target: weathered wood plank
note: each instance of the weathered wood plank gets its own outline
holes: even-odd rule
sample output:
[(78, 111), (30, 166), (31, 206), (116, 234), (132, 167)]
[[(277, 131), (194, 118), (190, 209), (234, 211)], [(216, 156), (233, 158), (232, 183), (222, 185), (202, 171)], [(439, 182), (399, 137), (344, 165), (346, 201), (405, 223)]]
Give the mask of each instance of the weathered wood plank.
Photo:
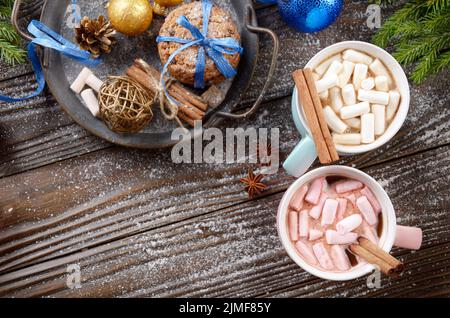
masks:
[[(80, 236), (78, 230), (84, 230), (79, 220), (84, 217), (78, 214), (78, 223), (68, 218), (47, 226), (52, 229), (62, 224), (64, 230), (60, 234), (39, 232), (55, 253), (50, 260), (19, 270), (3, 273), (0, 277), (0, 295), (17, 296), (39, 296), (43, 295), (72, 296), (306, 296), (364, 296), (375, 295), (384, 296), (396, 293), (400, 295), (425, 295), (430, 292), (429, 286), (434, 286), (434, 293), (441, 293), (438, 282), (449, 276), (448, 255), (450, 225), (448, 221), (449, 195), (448, 183), (450, 176), (441, 172), (448, 167), (450, 147), (446, 146), (391, 162), (388, 166), (374, 166), (364, 170), (382, 183), (396, 207), (399, 223), (421, 226), (424, 230), (424, 248), (416, 253), (395, 250), (395, 254), (405, 259), (409, 270), (399, 280), (393, 281), (383, 279), (382, 290), (368, 291), (364, 279), (346, 283), (335, 283), (319, 280), (300, 270), (287, 258), (278, 240), (275, 227), (275, 213), (281, 194), (269, 195), (262, 199), (235, 206), (217, 210), (220, 206), (215, 202), (218, 196), (229, 201), (240, 196), (237, 185), (231, 171), (225, 170), (215, 177), (220, 186), (215, 190), (202, 192), (202, 179), (209, 179), (200, 173), (198, 181), (189, 183), (185, 191), (197, 192), (197, 198), (203, 199), (185, 205), (190, 198), (191, 193), (178, 193), (183, 190), (177, 184), (175, 193), (166, 192), (164, 185), (158, 192), (159, 197), (148, 202), (140, 212), (131, 212), (142, 216), (136, 217), (130, 214), (130, 225), (137, 222), (136, 231), (128, 230), (129, 237), (103, 232), (109, 239), (99, 243), (90, 239), (91, 233)], [(65, 266), (74, 263), (81, 265), (84, 282), (81, 290), (65, 290)], [(102, 214), (96, 221), (103, 221), (98, 229), (94, 228), (95, 220), (87, 220), (93, 231), (116, 230), (105, 223), (108, 212), (97, 209), (93, 211), (86, 210), (86, 218)], [(60, 243), (75, 242), (63, 236), (71, 233), (82, 242), (78, 249), (59, 255), (57, 250)], [(184, 214), (184, 221), (176, 220), (181, 212), (173, 206), (202, 212)], [(115, 224), (121, 212), (117, 208), (110, 216), (110, 221)], [(151, 230), (147, 223), (157, 224), (156, 218), (163, 222)], [(161, 209), (161, 201), (168, 203), (164, 213)], [(416, 174), (417, 162), (420, 162), (421, 175)], [(31, 251), (31, 255), (38, 255), (45, 247), (37, 251)], [(132, 195), (127, 199), (134, 203), (137, 198)], [(210, 205), (214, 205), (214, 212), (207, 212)], [(119, 168), (118, 179), (122, 177)], [(8, 234), (2, 238), (8, 241)], [(134, 209), (126, 207), (127, 212)]]

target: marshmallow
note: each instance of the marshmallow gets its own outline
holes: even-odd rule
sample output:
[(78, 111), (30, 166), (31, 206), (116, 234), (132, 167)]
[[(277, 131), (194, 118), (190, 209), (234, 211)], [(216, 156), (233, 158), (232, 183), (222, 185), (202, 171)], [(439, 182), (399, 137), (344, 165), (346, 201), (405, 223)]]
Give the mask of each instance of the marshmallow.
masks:
[(321, 76), (315, 72), (313, 72), (312, 75), (314, 80), (316, 81), (320, 80)]
[(374, 62), (369, 65), (369, 68), (372, 73), (377, 76), (385, 76), (388, 80), (388, 84), (390, 85), (392, 84), (392, 80), (390, 75), (388, 71), (382, 62), (378, 59), (377, 58)]
[(376, 84), (375, 85), (375, 81), (373, 77), (371, 77), (364, 79), (361, 83), (361, 88), (365, 89), (366, 90), (370, 90), (374, 88)]
[(370, 112), (370, 104), (367, 102), (363, 102), (349, 106), (345, 106), (340, 109), (340, 114), (342, 119), (347, 119), (361, 116), (362, 115)]
[(369, 225), (375, 225), (377, 222), (377, 218), (374, 210), (372, 206), (368, 200), (366, 196), (361, 196), (356, 200), (356, 204), (361, 213), (364, 217), (364, 218)]
[(369, 114), (365, 114), (361, 116), (361, 140), (363, 144), (369, 144), (374, 142), (375, 140), (375, 118), (374, 114), (370, 113)]
[(359, 130), (361, 129), (361, 121), (360, 119), (355, 117), (356, 118), (350, 118), (343, 121), (350, 127), (354, 129)]
[(408, 249), (416, 250), (420, 249), (422, 242), (422, 231), (420, 228), (412, 227), (408, 227), (397, 225), (395, 242), (394, 243), (395, 246)]
[(389, 93), (390, 99), (389, 97), (389, 102), (387, 106), (386, 117), (386, 119), (388, 122), (392, 121), (395, 116), (396, 113), (399, 105), (400, 100), (400, 96), (399, 92), (395, 91), (390, 91)]
[(374, 115), (375, 120), (374, 127), (374, 131), (376, 136), (380, 136), (381, 135), (385, 132), (386, 126), (386, 107), (387, 106), (374, 104), (373, 106), (372, 104), (372, 112)]
[(363, 64), (356, 64), (354, 69), (353, 78), (353, 84), (355, 88), (355, 90), (359, 90), (361, 86), (362, 81), (367, 78), (368, 69), (367, 65)]
[(378, 245), (379, 241), (378, 236), (372, 228), (366, 224), (364, 224), (363, 227), (362, 236), (366, 238), (373, 243), (377, 245)]
[(331, 270), (335, 267), (328, 253), (323, 244), (324, 243), (318, 243), (313, 245), (313, 251), (321, 267), (327, 270)]
[(305, 260), (306, 261), (312, 265), (317, 265), (317, 261), (316, 257), (315, 257), (312, 249), (306, 244), (301, 241), (297, 241), (295, 244), (296, 248), (299, 253)]
[(326, 106), (323, 110), (324, 117), (330, 129), (337, 133), (343, 133), (347, 130), (348, 126), (339, 118), (330, 106)]
[(102, 85), (103, 85), (103, 81), (102, 81), (93, 74), (91, 74), (86, 80), (86, 84), (96, 91), (97, 93), (99, 92)]
[(338, 245), (345, 244), (350, 244), (356, 242), (357, 238), (358, 238), (358, 234), (352, 232), (344, 234), (341, 234), (334, 230), (327, 230), (325, 234), (327, 243), (330, 244), (340, 244)]
[(296, 241), (299, 239), (298, 234), (299, 234), (298, 225), (299, 224), (298, 219), (298, 213), (295, 211), (290, 211), (288, 215), (289, 233), (291, 241)]
[(82, 70), (70, 87), (72, 91), (73, 91), (79, 95), (86, 84), (86, 81), (89, 76), (93, 74), (91, 70), (85, 67)]
[(304, 210), (300, 212), (299, 217), (298, 227), (299, 231), (298, 232), (300, 237), (308, 237), (309, 227), (309, 218), (308, 211), (306, 210)]
[(309, 240), (312, 241), (316, 240), (322, 237), (323, 237), (323, 232), (319, 230), (313, 229), (312, 228), (309, 232)]
[(321, 196), (319, 201), (318, 204), (311, 208), (310, 212), (309, 210), (309, 215), (313, 218), (317, 220), (320, 216), (325, 202), (328, 198), (328, 197), (324, 192)]
[(351, 202), (354, 207), (356, 207), (356, 198), (355, 194), (352, 193), (352, 194), (345, 196), (346, 199)]
[(315, 68), (315, 72), (321, 76), (327, 71), (332, 62), (337, 61), (341, 62), (342, 60), (342, 58), (340, 54), (336, 54), (323, 62), (318, 66)]
[(351, 264), (349, 259), (343, 247), (338, 245), (333, 245), (330, 250), (330, 254), (332, 261), (339, 270), (344, 271), (348, 270), (351, 268)]
[(338, 76), (335, 74), (333, 73), (328, 76), (323, 78), (320, 80), (316, 82), (316, 87), (317, 91), (319, 94), (335, 86), (338, 86)]
[(333, 199), (327, 199), (324, 204), (322, 211), (322, 215), (321, 224), (322, 226), (326, 225), (330, 225), (334, 223), (335, 218), (338, 207), (338, 201)]
[(355, 180), (345, 180), (347, 181), (337, 182), (335, 188), (336, 188), (336, 192), (339, 194), (356, 190), (363, 188), (364, 185), (360, 182)]
[(329, 90), (327, 90), (323, 91), (323, 92), (319, 94), (319, 97), (323, 104), (326, 104), (328, 102), (329, 96)]
[(325, 179), (324, 177), (321, 177), (316, 179), (312, 182), (308, 191), (305, 198), (306, 201), (312, 204), (316, 204), (318, 203), (321, 196), (324, 183)]
[(341, 89), (338, 87), (334, 87), (329, 90), (330, 94), (330, 100), (332, 109), (336, 112), (339, 112), (340, 108), (343, 106), (343, 102), (341, 93)]
[(346, 84), (342, 89), (342, 94), (344, 105), (352, 105), (356, 104), (356, 93), (353, 84)]
[(342, 220), (346, 212), (347, 204), (347, 199), (343, 198), (338, 198), (338, 205), (337, 220)]
[(378, 201), (372, 191), (366, 186), (359, 192), (366, 197), (372, 206), (374, 210), (377, 214), (381, 212), (382, 209)]
[(87, 107), (92, 114), (96, 117), (98, 117), (100, 113), (99, 102), (97, 97), (92, 89), (85, 89), (81, 94), (81, 96)]
[(355, 63), (360, 63), (368, 65), (372, 63), (373, 59), (373, 58), (368, 55), (365, 54), (355, 50), (350, 49), (343, 51), (343, 59)]
[(323, 74), (323, 78), (325, 78), (331, 75), (332, 74), (339, 75), (343, 69), (343, 65), (341, 62), (337, 61), (333, 61), (330, 65), (328, 69), (324, 75)]
[(339, 83), (339, 87), (342, 88), (347, 85), (353, 73), (355, 64), (349, 61), (343, 61), (342, 66), (343, 64), (343, 69), (339, 75), (338, 76)]
[(336, 226), (337, 231), (341, 234), (345, 234), (350, 232), (359, 227), (363, 221), (361, 216), (358, 214), (353, 214), (342, 220), (337, 223)]
[(390, 97), (389, 93), (371, 90), (368, 91), (361, 88), (358, 92), (358, 100), (364, 102), (368, 102), (373, 104), (377, 104), (388, 105)]
[(361, 143), (361, 134), (350, 133), (348, 134), (333, 134), (333, 141), (335, 144), (344, 145), (360, 145)]
[(303, 201), (305, 196), (308, 191), (308, 185), (304, 185), (295, 193), (290, 202), (290, 207), (295, 210), (298, 211), (299, 211), (302, 209), (303, 205)]
[[(389, 85), (388, 78), (385, 76), (377, 76), (375, 79), (375, 86), (377, 91), (389, 92)], [(367, 89), (370, 90), (371, 88)]]

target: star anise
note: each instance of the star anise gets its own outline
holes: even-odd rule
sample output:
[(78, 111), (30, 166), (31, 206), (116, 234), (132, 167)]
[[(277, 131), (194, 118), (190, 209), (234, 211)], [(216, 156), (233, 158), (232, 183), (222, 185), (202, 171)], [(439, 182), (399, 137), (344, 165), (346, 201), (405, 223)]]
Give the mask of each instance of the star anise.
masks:
[(256, 194), (258, 195), (268, 188), (268, 186), (262, 182), (264, 175), (260, 174), (255, 175), (250, 167), (248, 174), (248, 176), (239, 180), (243, 183), (246, 184), (245, 190), (247, 191), (248, 195), (248, 196), (251, 200), (255, 195)]

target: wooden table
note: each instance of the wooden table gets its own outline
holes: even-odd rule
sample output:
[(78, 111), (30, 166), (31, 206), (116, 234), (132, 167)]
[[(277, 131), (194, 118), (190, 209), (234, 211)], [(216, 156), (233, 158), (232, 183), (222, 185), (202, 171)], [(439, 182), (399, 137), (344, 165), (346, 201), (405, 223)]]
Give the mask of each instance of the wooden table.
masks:
[[(423, 248), (416, 252), (394, 249), (394, 254), (406, 263), (407, 269), (399, 279), (382, 278), (381, 289), (367, 289), (366, 278), (337, 283), (319, 279), (303, 271), (287, 256), (278, 239), (275, 224), (277, 206), (283, 193), (294, 180), (282, 170), (268, 179), (270, 189), (258, 198), (249, 201), (239, 181), (246, 173), (247, 165), (172, 164), (169, 150), (147, 151), (124, 149), (100, 140), (81, 128), (66, 115), (48, 92), (26, 102), (1, 105), (0, 110), (0, 213), (0, 296), (111, 297), (155, 296), (160, 297), (363, 297), (450, 296), (449, 214), (450, 114), (448, 86), (450, 72), (446, 71), (420, 85), (411, 87), (412, 98), (410, 114), (403, 128), (389, 144), (368, 154), (343, 159), (339, 164), (356, 166), (372, 176), (382, 184), (393, 201), (399, 223), (421, 227), (424, 232)], [(221, 127), (279, 127), (281, 131), (280, 146), (283, 160), (300, 139), (289, 114), (292, 88), (291, 71), (301, 67), (322, 48), (343, 40), (369, 40), (374, 31), (367, 28), (364, 14), (367, 2), (348, 2), (337, 24), (318, 34), (302, 34), (289, 29), (279, 17), (274, 6), (258, 9), (259, 24), (275, 30), (281, 41), (281, 53), (275, 81), (260, 112), (251, 119), (240, 122), (224, 122)], [(1, 66), (0, 88), (3, 93), (25, 94), (33, 89), (34, 78), (30, 64), (15, 67)], [(256, 78), (243, 104), (254, 100), (263, 84), (270, 56), (271, 41), (263, 36), (261, 57)], [(82, 284), (81, 289), (67, 289), (67, 267), (71, 264), (80, 265)], [(392, 10), (383, 10), (385, 19)]]

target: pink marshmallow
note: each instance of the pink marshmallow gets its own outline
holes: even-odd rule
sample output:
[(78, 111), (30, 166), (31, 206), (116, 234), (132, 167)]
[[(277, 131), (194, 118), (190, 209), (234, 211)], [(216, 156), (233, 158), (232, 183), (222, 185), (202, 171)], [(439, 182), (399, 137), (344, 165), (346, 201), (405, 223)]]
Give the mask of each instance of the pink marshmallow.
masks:
[(327, 199), (324, 204), (322, 211), (322, 215), (321, 224), (322, 226), (327, 225), (333, 224), (336, 214), (338, 206), (338, 201), (333, 199)]
[(323, 237), (323, 232), (319, 230), (313, 229), (312, 228), (309, 232), (309, 240), (312, 241), (316, 240), (322, 237)]
[(374, 210), (377, 214), (381, 212), (381, 207), (378, 201), (372, 191), (366, 186), (359, 192), (363, 195), (366, 196), (368, 200), (372, 206)]
[(394, 245), (398, 247), (414, 250), (420, 249), (422, 242), (423, 235), (421, 229), (416, 227), (409, 227), (397, 225), (396, 236), (395, 240)]
[(347, 199), (342, 198), (338, 198), (338, 205), (337, 220), (342, 220), (344, 217), (346, 211), (347, 205)]
[(373, 243), (377, 245), (378, 245), (379, 241), (378, 235), (376, 234), (374, 229), (366, 224), (365, 225), (364, 223), (363, 228), (362, 236), (366, 238)]
[(288, 217), (289, 231), (290, 237), (292, 241), (297, 241), (299, 237), (298, 234), (299, 234), (298, 225), (298, 213), (295, 211), (290, 211)]
[(297, 211), (300, 211), (303, 206), (303, 201), (305, 196), (308, 191), (308, 186), (306, 185), (304, 185), (296, 192), (291, 200), (290, 205), (291, 208)]
[(324, 177), (321, 177), (316, 179), (312, 182), (308, 192), (304, 200), (312, 204), (318, 204), (319, 200), (321, 196), (325, 179)]
[(347, 192), (353, 191), (359, 189), (360, 189), (364, 186), (361, 182), (354, 180), (348, 180), (346, 181), (338, 182), (335, 187), (338, 194), (341, 194)]
[(348, 270), (351, 268), (351, 264), (349, 259), (343, 247), (339, 245), (333, 245), (331, 248), (330, 253), (332, 260), (335, 265), (339, 270), (344, 271)]
[(308, 237), (309, 227), (309, 217), (308, 212), (307, 210), (303, 210), (300, 212), (299, 219), (299, 227), (298, 225), (299, 232), (299, 236), (302, 237)]
[(341, 234), (345, 234), (350, 232), (359, 227), (363, 221), (361, 216), (358, 214), (354, 214), (340, 221), (336, 224), (336, 228), (339, 233)]
[(312, 218), (317, 219), (320, 217), (322, 210), (326, 200), (328, 199), (328, 196), (324, 193), (322, 193), (322, 194), (318, 203), (318, 204), (311, 208), (309, 214)]
[(353, 206), (356, 207), (356, 197), (353, 193), (351, 194), (346, 196), (345, 198), (352, 203)]
[(366, 221), (369, 225), (375, 225), (377, 222), (377, 217), (372, 206), (368, 200), (366, 196), (362, 196), (357, 199), (356, 203), (358, 208), (363, 215)]
[(318, 260), (321, 267), (327, 270), (331, 270), (335, 267), (328, 253), (323, 244), (324, 243), (318, 243), (314, 245), (313, 246), (313, 250), (315, 255)]
[(311, 264), (312, 265), (317, 265), (317, 260), (310, 246), (309, 246), (301, 241), (297, 241), (295, 245), (297, 250), (301, 256), (305, 259), (305, 261)]
[(356, 242), (357, 238), (358, 238), (358, 234), (352, 232), (344, 234), (341, 234), (334, 230), (327, 230), (325, 236), (326, 234), (326, 239), (327, 243), (331, 245), (334, 244), (350, 244)]

